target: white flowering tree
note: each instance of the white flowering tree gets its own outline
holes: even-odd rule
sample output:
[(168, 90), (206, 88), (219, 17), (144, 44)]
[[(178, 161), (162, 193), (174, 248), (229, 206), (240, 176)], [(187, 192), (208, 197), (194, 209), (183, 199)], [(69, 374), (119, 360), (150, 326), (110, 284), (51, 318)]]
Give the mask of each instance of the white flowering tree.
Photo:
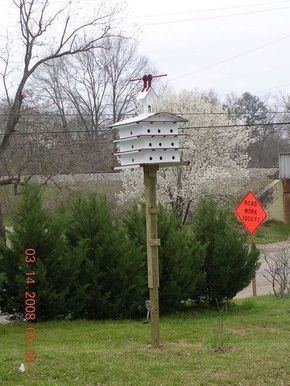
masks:
[[(178, 216), (185, 222), (189, 213), (203, 196), (209, 195), (223, 200), (237, 194), (248, 177), (247, 167), (249, 160), (247, 149), (250, 142), (250, 129), (246, 127), (226, 127), (233, 124), (216, 99), (198, 92), (183, 91), (177, 94), (172, 92), (165, 92), (159, 100), (158, 111), (164, 111), (179, 114), (189, 120), (182, 132), (186, 134), (180, 138), (180, 143), (183, 150), (183, 160), (190, 162), (189, 166), (177, 167), (166, 169), (161, 169), (158, 173), (158, 199), (162, 204), (171, 206), (176, 209)], [(120, 173), (124, 188), (119, 197), (121, 204), (133, 199), (142, 200), (144, 188), (143, 181), (143, 170), (139, 169), (132, 171), (127, 170)]]

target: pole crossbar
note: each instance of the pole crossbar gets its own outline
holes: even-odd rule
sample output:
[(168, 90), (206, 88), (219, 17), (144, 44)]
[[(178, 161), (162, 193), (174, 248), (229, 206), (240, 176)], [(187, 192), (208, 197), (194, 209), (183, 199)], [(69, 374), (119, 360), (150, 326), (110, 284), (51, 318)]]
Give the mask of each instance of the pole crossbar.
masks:
[(142, 92), (147, 91), (151, 88), (152, 81), (154, 78), (158, 78), (163, 77), (168, 75), (166, 74), (157, 75), (147, 74), (149, 75), (145, 75), (141, 78), (130, 79), (129, 81), (131, 82), (138, 81), (142, 80), (143, 82), (143, 87)]

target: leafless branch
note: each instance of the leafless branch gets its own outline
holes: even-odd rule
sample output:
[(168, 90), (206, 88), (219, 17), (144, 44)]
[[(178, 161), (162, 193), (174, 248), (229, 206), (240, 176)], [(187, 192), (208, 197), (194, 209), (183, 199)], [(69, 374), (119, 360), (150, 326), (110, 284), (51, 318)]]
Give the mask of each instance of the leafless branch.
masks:
[(288, 246), (285, 246), (275, 252), (269, 253), (264, 252), (264, 258), (267, 265), (264, 276), (267, 281), (271, 283), (273, 291), (276, 297), (281, 297), (290, 295), (290, 251)]
[[(48, 29), (55, 23), (57, 18), (63, 13), (66, 7), (59, 10), (51, 17), (46, 18), (48, 7), (48, 0), (46, 0), (42, 3), (38, 3), (37, 0), (12, 0), (19, 11), (20, 30), (25, 48), (24, 63), (22, 76), (16, 90), (15, 97), (10, 103), (10, 107), (6, 126), (4, 132), (4, 136), (0, 148), (8, 144), (11, 134), (15, 132), (15, 128), (19, 120), (24, 97), (24, 89), (28, 80), (38, 67), (52, 60), (88, 51), (96, 47), (101, 47), (104, 39), (108, 35), (110, 28), (109, 22), (114, 12), (95, 17), (90, 21), (72, 29), (72, 31), (68, 32), (69, 23), (71, 19), (69, 13), (66, 17), (58, 46), (49, 53), (33, 63), (33, 52), (36, 47), (42, 44), (40, 38), (47, 33)], [(103, 27), (99, 35), (90, 39), (82, 40), (78, 40), (78, 36), (80, 32), (85, 32), (88, 28), (98, 26), (102, 25)], [(4, 73), (4, 79), (8, 70), (8, 63), (4, 63), (7, 67)], [(6, 94), (8, 94), (7, 86), (5, 87)], [(0, 156), (3, 157), (3, 150)]]
[(2, 72), (0, 73), (1, 75), (4, 88), (7, 102), (8, 106), (11, 107), (11, 101), (9, 95), (7, 82), (7, 78), (9, 74), (10, 54), (10, 49), (9, 44), (8, 33), (6, 37), (6, 42), (3, 54), (0, 55), (0, 59), (4, 64), (4, 68)]

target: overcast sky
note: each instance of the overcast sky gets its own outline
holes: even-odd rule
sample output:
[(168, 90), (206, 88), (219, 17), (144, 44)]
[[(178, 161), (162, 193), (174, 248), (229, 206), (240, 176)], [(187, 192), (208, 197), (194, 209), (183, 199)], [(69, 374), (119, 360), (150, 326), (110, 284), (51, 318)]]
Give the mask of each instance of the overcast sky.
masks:
[[(150, 57), (160, 72), (168, 72), (168, 82), (177, 89), (185, 88), (190, 89), (197, 87), (203, 89), (214, 88), (221, 96), (231, 91), (240, 93), (246, 90), (261, 96), (269, 92), (276, 93), (281, 91), (290, 93), (290, 68), (289, 64), (290, 56), (290, 1), (244, 0), (204, 0), (200, 1), (184, 0), (173, 1), (157, 0), (146, 0), (145, 2), (137, 0), (127, 0), (131, 17), (130, 22), (135, 21), (141, 29), (139, 36), (142, 52)], [(249, 53), (243, 53), (265, 45), (265, 47)], [(239, 55), (236, 59), (229, 59)]]
[[(128, 33), (136, 35), (140, 42), (140, 53), (149, 57), (160, 73), (168, 73), (168, 83), (177, 90), (185, 88), (215, 89), (221, 97), (232, 91), (239, 93), (246, 91), (262, 96), (270, 92), (276, 94), (280, 92), (290, 93), (290, 49), (290, 0), (199, 0), (181, 0), (177, 1), (159, 0), (127, 0), (127, 16), (124, 22), (124, 28)], [(12, 0), (1, 0), (0, 7), (0, 25), (2, 30), (16, 24), (15, 13), (13, 9)], [(88, 10), (98, 2), (93, 0), (83, 0), (79, 3)], [(61, 6), (62, 0), (51, 0), (57, 7)]]

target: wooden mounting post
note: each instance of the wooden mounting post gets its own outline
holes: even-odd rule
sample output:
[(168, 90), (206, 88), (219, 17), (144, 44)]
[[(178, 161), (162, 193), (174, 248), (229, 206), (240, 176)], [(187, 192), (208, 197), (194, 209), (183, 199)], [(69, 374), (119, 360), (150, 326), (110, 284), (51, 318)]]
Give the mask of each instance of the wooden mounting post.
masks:
[[(253, 279), (252, 280), (252, 291), (253, 297), (257, 296), (257, 291), (256, 276), (256, 272), (255, 275)], [(251, 251), (253, 251), (253, 246), (254, 242), (253, 239), (253, 235), (250, 237), (251, 241)]]
[(157, 175), (158, 165), (144, 165), (144, 180), (146, 204), (146, 223), (147, 245), (147, 254), (148, 276), (148, 285), (150, 296), (151, 309), (150, 313), (151, 317), (151, 343), (153, 347), (160, 347), (159, 322), (159, 295), (158, 291), (159, 287), (159, 272), (158, 251), (158, 247), (160, 244), (160, 240), (158, 239), (157, 220), (156, 191)]
[(254, 277), (252, 281), (252, 288), (254, 298), (256, 296), (257, 296), (256, 280), (256, 277)]

